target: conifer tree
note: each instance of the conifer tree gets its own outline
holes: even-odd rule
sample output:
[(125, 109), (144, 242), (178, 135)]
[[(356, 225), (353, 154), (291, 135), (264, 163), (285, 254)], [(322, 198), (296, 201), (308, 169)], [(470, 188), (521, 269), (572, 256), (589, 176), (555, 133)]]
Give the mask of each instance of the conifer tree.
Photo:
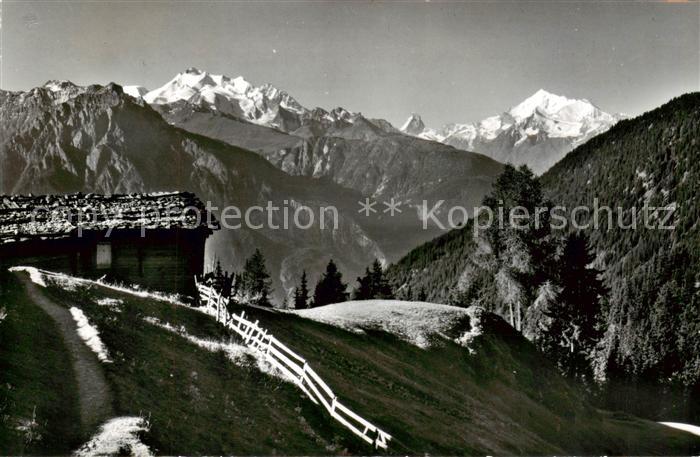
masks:
[(217, 259), (214, 273), (216, 278), (220, 278), (224, 276), (223, 270), (221, 265), (220, 260)]
[(569, 305), (581, 326), (582, 338), (587, 341), (596, 340), (600, 335), (598, 324), (601, 306), (601, 301), (608, 291), (600, 278), (602, 272), (591, 265), (595, 260), (590, 250), (587, 236), (581, 232), (570, 234), (566, 240), (561, 262), (562, 267), (559, 280), (562, 290), (560, 298)]
[(357, 279), (358, 285), (353, 297), (358, 300), (379, 299), (390, 299), (394, 298), (393, 291), (385, 275), (379, 260), (375, 259), (371, 268), (366, 268), (365, 275)]
[(588, 361), (602, 333), (599, 326), (601, 303), (607, 293), (606, 289), (600, 277), (601, 272), (591, 266), (594, 259), (589, 250), (587, 237), (582, 233), (572, 233), (566, 239), (563, 253), (559, 261), (561, 267), (557, 280), (560, 290), (556, 299), (549, 304), (546, 314), (551, 320), (550, 324), (543, 337), (542, 346), (545, 351), (553, 356), (564, 373), (570, 376), (584, 379), (592, 377), (591, 365)]
[(427, 294), (424, 287), (421, 287), (421, 288), (418, 293), (417, 297), (417, 301), (423, 302), (427, 301)]
[(325, 272), (315, 287), (314, 296), (314, 306), (322, 306), (333, 303), (337, 303), (346, 301), (348, 297), (346, 290), (348, 284), (342, 283), (342, 275), (338, 270), (336, 265), (331, 258), (328, 264)]
[(295, 289), (294, 298), (294, 305), (295, 309), (304, 309), (309, 307), (309, 292), (308, 288), (306, 271), (304, 270), (301, 277), (300, 281), (300, 285)]
[(385, 299), (394, 299), (394, 294), (392, 288), (384, 272), (381, 264), (378, 259), (375, 259), (372, 266), (372, 282), (374, 290), (374, 298)]
[(368, 267), (365, 270), (365, 276), (357, 278), (358, 286), (355, 290), (353, 296), (354, 300), (367, 300), (373, 298), (372, 281), (372, 275)]
[[(522, 321), (527, 309), (535, 301), (539, 286), (551, 278), (556, 250), (556, 242), (552, 234), (548, 208), (552, 205), (545, 199), (539, 180), (526, 165), (516, 168), (511, 165), (506, 165), (503, 172), (494, 183), (493, 190), (484, 200), (484, 204), (492, 210), (495, 218), (485, 232), (485, 238), (493, 252), (494, 264), (493, 278), (496, 278), (498, 297), (502, 313), (507, 315), (511, 324), (518, 330), (522, 330)], [(511, 224), (510, 214), (514, 216)]]
[(250, 303), (262, 306), (272, 306), (268, 299), (271, 292), (271, 281), (269, 272), (267, 270), (264, 257), (260, 250), (256, 249), (255, 253), (245, 262), (244, 270), (242, 274), (242, 287), (243, 291), (247, 296)]

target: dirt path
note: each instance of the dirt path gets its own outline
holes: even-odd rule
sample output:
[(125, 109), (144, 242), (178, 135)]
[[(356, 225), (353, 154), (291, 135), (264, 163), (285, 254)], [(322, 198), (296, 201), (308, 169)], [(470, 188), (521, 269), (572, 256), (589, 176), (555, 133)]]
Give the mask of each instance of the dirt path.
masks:
[(82, 430), (87, 434), (92, 434), (107, 418), (111, 417), (112, 410), (109, 389), (106, 379), (96, 355), (85, 344), (77, 333), (77, 326), (69, 310), (55, 303), (45, 296), (41, 290), (24, 274), (19, 275), (25, 287), (29, 298), (42, 309), (55, 321), (64, 341), (66, 347), (70, 353), (77, 379)]

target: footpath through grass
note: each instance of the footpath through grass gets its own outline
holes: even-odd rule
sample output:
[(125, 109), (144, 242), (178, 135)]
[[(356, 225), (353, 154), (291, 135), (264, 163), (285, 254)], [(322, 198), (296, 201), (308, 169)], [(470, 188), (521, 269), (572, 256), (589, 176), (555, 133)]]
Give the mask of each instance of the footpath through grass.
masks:
[(70, 454), (89, 434), (81, 433), (78, 405), (77, 386), (69, 354), (53, 321), (44, 311), (27, 299), (24, 288), (16, 276), (0, 267), (0, 316), (6, 316), (0, 320), (0, 454), (10, 455), (29, 454)]
[[(150, 318), (186, 331), (190, 336), (207, 340), (228, 342), (234, 337), (211, 318), (196, 311), (161, 301), (140, 298), (97, 287), (69, 289), (52, 286), (44, 290), (57, 303), (81, 308), (91, 323), (97, 328), (113, 362), (103, 365), (114, 396), (114, 409), (117, 416), (144, 416), (152, 427), (141, 439), (155, 454), (213, 454), (318, 455), (372, 452), (369, 448), (333, 422), (290, 383), (260, 371), (253, 356), (234, 364), (222, 351), (212, 352), (193, 343), (181, 335), (148, 322)], [(97, 303), (104, 298), (117, 299), (111, 306)]]

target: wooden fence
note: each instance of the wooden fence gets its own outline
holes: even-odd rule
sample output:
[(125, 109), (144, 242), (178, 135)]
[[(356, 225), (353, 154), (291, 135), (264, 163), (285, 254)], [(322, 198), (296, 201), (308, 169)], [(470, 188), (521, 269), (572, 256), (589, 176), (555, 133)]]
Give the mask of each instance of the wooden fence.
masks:
[(331, 416), (369, 444), (378, 448), (387, 449), (388, 443), (392, 437), (387, 433), (352, 411), (340, 402), (331, 389), (309, 365), (305, 359), (294, 352), (258, 325), (258, 321), (253, 322), (246, 320), (244, 310), (239, 315), (228, 313), (229, 298), (223, 296), (213, 288), (199, 282), (195, 279), (200, 299), (204, 306), (200, 309), (216, 318), (216, 320), (237, 333), (247, 346), (262, 353), (267, 361), (286, 375), (316, 404), (322, 405)]

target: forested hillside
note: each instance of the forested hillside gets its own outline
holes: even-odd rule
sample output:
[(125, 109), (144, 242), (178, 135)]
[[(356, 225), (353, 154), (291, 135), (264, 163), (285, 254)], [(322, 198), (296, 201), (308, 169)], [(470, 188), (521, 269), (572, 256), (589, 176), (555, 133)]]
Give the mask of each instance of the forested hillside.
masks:
[[(685, 417), (697, 417), (698, 383), (700, 376), (700, 237), (698, 230), (700, 177), (698, 143), (700, 136), (700, 94), (687, 94), (637, 118), (620, 122), (617, 126), (573, 151), (545, 175), (529, 184), (526, 173), (509, 167), (497, 183), (490, 202), (505, 200), (506, 211), (515, 204), (528, 203), (534, 194), (543, 206), (565, 205), (568, 214), (576, 206), (588, 206), (591, 212), (579, 211), (577, 219), (580, 228), (593, 221), (596, 207), (611, 206), (611, 212), (598, 211), (599, 228), (583, 228), (581, 240), (567, 235), (576, 231), (570, 223), (566, 229), (514, 236), (506, 229), (474, 238), (471, 225), (451, 232), (416, 249), (388, 269), (389, 278), (402, 298), (423, 298), (465, 305), (477, 302), (497, 312), (535, 340), (542, 338), (541, 326), (565, 300), (570, 308), (559, 316), (571, 315), (578, 307), (591, 305), (598, 322), (590, 326), (591, 337), (581, 347), (598, 379), (625, 386), (651, 385), (652, 392), (659, 392), (658, 385), (685, 390), (686, 401), (665, 405), (659, 400), (657, 410), (674, 410)], [(575, 284), (582, 273), (581, 265), (570, 265), (572, 260), (589, 263), (588, 284)], [(578, 303), (577, 294), (600, 295), (600, 300), (587, 299)], [(616, 399), (632, 409), (635, 401), (625, 396)], [(647, 210), (649, 217), (644, 220), (644, 204), (661, 210)], [(599, 271), (602, 284), (591, 283)], [(674, 229), (661, 229), (663, 221)], [(567, 259), (567, 252), (579, 253)], [(631, 228), (636, 217), (637, 229)], [(645, 403), (648, 414), (652, 407)], [(508, 310), (509, 303), (517, 310)]]
[[(608, 324), (605, 340), (607, 370), (610, 375), (621, 371), (643, 379), (697, 386), (700, 376), (700, 236), (698, 224), (700, 216), (700, 165), (698, 149), (700, 138), (700, 93), (692, 93), (677, 98), (657, 109), (631, 120), (622, 121), (608, 132), (593, 139), (573, 152), (541, 178), (546, 191), (558, 203), (571, 208), (579, 205), (594, 206), (594, 199), (613, 208), (611, 227), (606, 213), (599, 213), (600, 229), (586, 229), (598, 255), (598, 264), (604, 268), (604, 279), (610, 290), (610, 304), (605, 317)], [(643, 208), (645, 204), (651, 207), (664, 207), (648, 226), (644, 227)], [(658, 223), (674, 210), (668, 224), (676, 227), (669, 230), (658, 229)], [(635, 207), (638, 229), (620, 228), (619, 219), (627, 228), (633, 222)], [(580, 219), (584, 224), (593, 216)]]
[(409, 300), (431, 301), (441, 303), (447, 303), (454, 288), (469, 262), (469, 257), (474, 251), (475, 245), (471, 222), (464, 227), (449, 231), (435, 239), (416, 248), (396, 263), (389, 266), (387, 274), (399, 297)]

